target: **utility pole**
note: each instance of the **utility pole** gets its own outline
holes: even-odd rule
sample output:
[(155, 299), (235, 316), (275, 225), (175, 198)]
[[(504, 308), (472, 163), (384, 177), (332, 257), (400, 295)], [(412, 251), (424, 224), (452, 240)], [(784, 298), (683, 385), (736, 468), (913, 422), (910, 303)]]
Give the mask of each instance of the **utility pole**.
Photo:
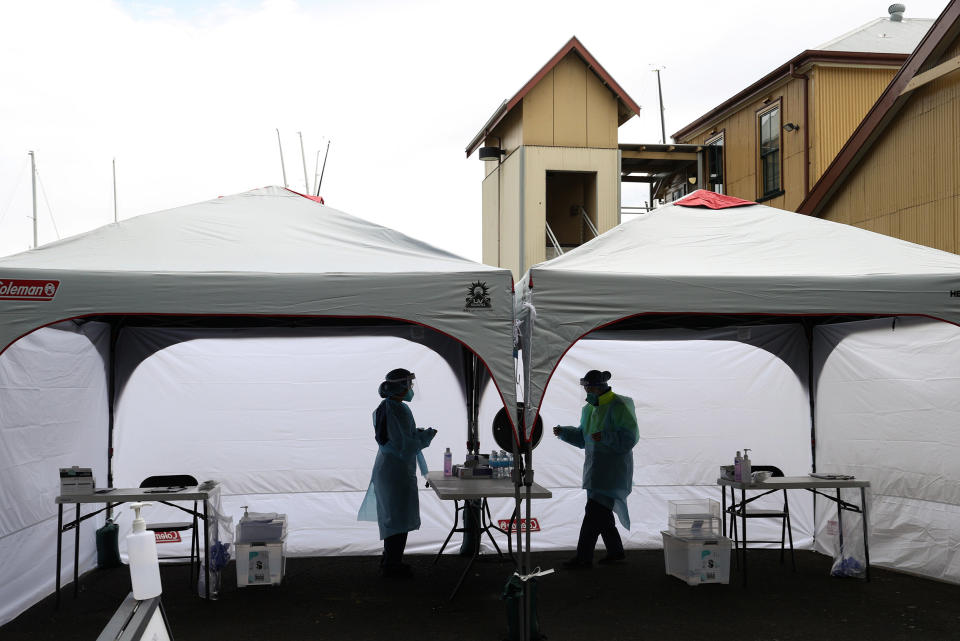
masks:
[(29, 151), (28, 153), (31, 159), (32, 196), (33, 228), (33, 248), (36, 249), (38, 245), (38, 234), (37, 211), (36, 177), (35, 151)]
[(660, 109), (661, 131), (662, 136), (661, 141), (662, 144), (666, 144), (666, 142), (664, 112), (660, 74), (661, 69), (662, 71), (666, 67), (657, 67), (653, 69), (657, 76), (658, 97)]
[(276, 129), (282, 171), (283, 173), (283, 180), (284, 188), (287, 188), (288, 186), (283, 155), (282, 148), (282, 144), (280, 139), (279, 128)]
[(302, 158), (303, 172), (305, 184), (305, 192), (303, 193), (309, 194), (311, 190), (310, 189), (310, 185), (308, 180), (307, 169), (305, 158), (304, 145), (303, 143), (302, 132), (297, 131), (298, 135), (300, 139), (301, 153)]

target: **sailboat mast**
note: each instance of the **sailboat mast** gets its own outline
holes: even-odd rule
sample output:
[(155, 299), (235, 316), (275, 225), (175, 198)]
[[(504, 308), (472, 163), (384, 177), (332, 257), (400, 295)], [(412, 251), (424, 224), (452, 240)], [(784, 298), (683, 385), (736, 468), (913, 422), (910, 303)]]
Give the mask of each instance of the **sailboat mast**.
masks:
[(309, 194), (311, 190), (308, 178), (304, 147), (302, 133), (298, 131), (298, 133), (300, 140), (301, 151), (303, 170), (304, 179), (305, 185), (305, 193)]
[(31, 159), (32, 196), (33, 228), (33, 249), (37, 248), (38, 244), (37, 202), (36, 183), (36, 176), (35, 151), (29, 151), (28, 153)]
[(276, 130), (278, 142), (283, 179), (284, 187), (287, 188), (288, 186), (283, 155), (282, 149), (282, 145), (278, 127)]

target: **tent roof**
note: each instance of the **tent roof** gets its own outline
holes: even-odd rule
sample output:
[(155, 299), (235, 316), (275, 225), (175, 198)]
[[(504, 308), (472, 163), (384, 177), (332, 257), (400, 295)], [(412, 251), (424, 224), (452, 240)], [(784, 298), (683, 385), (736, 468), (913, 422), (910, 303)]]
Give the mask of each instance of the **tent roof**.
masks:
[(120, 272), (207, 273), (211, 272), (262, 273), (373, 273), (472, 272), (494, 270), (392, 230), (322, 205), (302, 195), (280, 187), (264, 188), (136, 217), (0, 260), (0, 268), (32, 268)]
[[(846, 225), (809, 217), (758, 204), (718, 210), (669, 204), (621, 225), (597, 238), (550, 261), (534, 266), (531, 271), (536, 289), (538, 272), (575, 270), (585, 272), (642, 275), (697, 275), (787, 276), (791, 275), (854, 276), (952, 273), (960, 275), (960, 256)], [(682, 200), (698, 198), (699, 190)]]
[(642, 215), (550, 261), (533, 266), (521, 282), (514, 307), (521, 326), (526, 381), (530, 386), (527, 425), (531, 422), (559, 360), (574, 343), (596, 329), (650, 315), (654, 320), (675, 315), (705, 317), (883, 316), (922, 315), (960, 324), (960, 256), (849, 226), (757, 204), (718, 209), (671, 204)]

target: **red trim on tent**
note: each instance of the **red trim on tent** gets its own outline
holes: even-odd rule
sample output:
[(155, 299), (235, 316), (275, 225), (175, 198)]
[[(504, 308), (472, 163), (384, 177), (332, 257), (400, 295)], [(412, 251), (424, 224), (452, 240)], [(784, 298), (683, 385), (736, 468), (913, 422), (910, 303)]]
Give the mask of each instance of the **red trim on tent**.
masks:
[(696, 207), (701, 206), (716, 210), (721, 209), (758, 204), (752, 201), (749, 201), (730, 196), (719, 194), (712, 191), (699, 189), (672, 204), (690, 207)]
[(324, 199), (320, 196), (313, 196), (304, 194), (305, 197), (320, 204), (325, 204)]

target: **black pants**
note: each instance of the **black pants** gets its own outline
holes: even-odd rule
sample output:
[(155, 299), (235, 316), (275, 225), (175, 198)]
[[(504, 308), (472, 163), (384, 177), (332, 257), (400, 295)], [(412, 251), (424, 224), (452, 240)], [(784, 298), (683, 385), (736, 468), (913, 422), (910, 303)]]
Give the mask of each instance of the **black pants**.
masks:
[(384, 547), (384, 552), (382, 561), (382, 565), (389, 566), (397, 566), (401, 564), (405, 547), (407, 540), (408, 533), (404, 532), (386, 537), (383, 541)]
[(577, 558), (584, 562), (591, 562), (598, 537), (602, 537), (608, 555), (622, 555), (624, 551), (622, 541), (616, 527), (612, 510), (589, 498), (585, 508), (585, 514), (582, 524), (577, 549)]

